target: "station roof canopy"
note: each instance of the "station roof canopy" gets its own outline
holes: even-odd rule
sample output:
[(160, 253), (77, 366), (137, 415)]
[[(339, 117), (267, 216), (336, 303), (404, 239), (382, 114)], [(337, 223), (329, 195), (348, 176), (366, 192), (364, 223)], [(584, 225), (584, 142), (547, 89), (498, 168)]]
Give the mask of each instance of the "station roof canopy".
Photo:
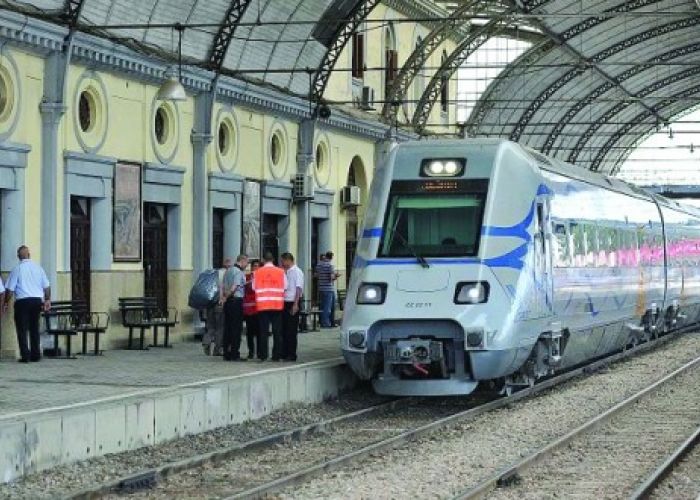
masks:
[[(505, 68), (482, 95), (464, 127), (470, 136), (496, 136), (513, 139), (559, 159), (604, 172), (612, 172), (644, 136), (700, 105), (700, 37), (700, 7), (692, 0), (385, 0), (390, 4), (411, 4), (414, 12), (431, 13), (432, 18), (419, 20), (434, 30), (441, 25), (450, 25), (449, 37), (470, 41), (457, 44), (462, 57), (448, 57), (448, 63), (461, 62), (489, 37), (521, 37), (533, 46)], [(172, 27), (175, 22), (186, 26), (182, 48), (184, 62), (272, 86), (294, 94), (319, 99), (344, 45), (368, 17), (379, 0), (0, 0), (0, 5), (119, 41), (147, 52), (175, 60), (177, 36)], [(420, 132), (428, 132), (424, 115), (413, 115), (412, 124)], [(403, 98), (412, 78), (404, 66), (403, 90)], [(439, 69), (438, 75), (452, 75), (457, 67)], [(424, 99), (434, 102), (439, 96), (434, 91)]]

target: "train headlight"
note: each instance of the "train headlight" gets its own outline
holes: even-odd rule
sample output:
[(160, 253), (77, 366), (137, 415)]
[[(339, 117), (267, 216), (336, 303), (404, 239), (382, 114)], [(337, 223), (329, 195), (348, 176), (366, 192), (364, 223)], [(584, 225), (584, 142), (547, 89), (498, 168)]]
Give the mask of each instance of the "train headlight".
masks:
[(379, 305), (385, 302), (387, 285), (384, 283), (364, 283), (359, 286), (356, 303), (358, 304)]
[(420, 176), (425, 177), (454, 177), (461, 176), (464, 172), (466, 163), (464, 159), (427, 159), (422, 161)]
[(366, 335), (366, 331), (354, 330), (356, 331), (350, 331), (348, 337), (348, 342), (351, 347), (359, 349), (365, 347)]
[(490, 289), (489, 283), (485, 281), (481, 281), (479, 282), (462, 282), (458, 283), (455, 292), (454, 302), (457, 304), (474, 304), (487, 302)]

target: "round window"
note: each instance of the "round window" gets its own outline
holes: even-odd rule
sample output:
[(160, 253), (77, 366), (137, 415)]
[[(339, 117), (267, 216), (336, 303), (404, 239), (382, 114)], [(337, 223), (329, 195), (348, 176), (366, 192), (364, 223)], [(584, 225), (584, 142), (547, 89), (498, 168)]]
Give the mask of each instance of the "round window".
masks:
[(227, 157), (234, 153), (236, 139), (233, 126), (229, 119), (225, 119), (219, 124), (218, 133), (218, 146), (219, 152), (223, 157)]
[(158, 143), (162, 145), (166, 143), (168, 139), (169, 130), (168, 129), (169, 125), (168, 121), (169, 121), (167, 112), (163, 106), (162, 106), (157, 109), (155, 114), (154, 125), (154, 130), (156, 139)]
[(316, 168), (321, 171), (324, 167), (325, 163), (325, 156), (323, 147), (319, 144), (316, 148)]
[(219, 126), (218, 135), (218, 142), (219, 152), (223, 155), (225, 155), (229, 148), (229, 144), (230, 138), (226, 127), (222, 122)]
[(78, 115), (80, 128), (84, 132), (89, 132), (94, 128), (95, 122), (95, 101), (92, 95), (87, 90), (80, 92), (78, 107)]
[(283, 149), (282, 139), (279, 134), (280, 133), (276, 133), (272, 136), (271, 145), (271, 156), (273, 165), (279, 166), (282, 161), (283, 153)]

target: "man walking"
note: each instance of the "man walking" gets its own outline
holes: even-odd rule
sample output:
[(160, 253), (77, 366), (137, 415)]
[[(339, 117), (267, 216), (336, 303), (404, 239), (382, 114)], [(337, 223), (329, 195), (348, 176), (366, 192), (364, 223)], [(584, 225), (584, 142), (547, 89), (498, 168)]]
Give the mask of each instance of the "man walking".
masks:
[(321, 327), (328, 328), (332, 327), (334, 322), (333, 314), (335, 298), (335, 281), (339, 275), (336, 273), (331, 261), (333, 254), (332, 252), (327, 252), (324, 259), (319, 262), (316, 267), (316, 274), (318, 281), (318, 286), (320, 298), (320, 321)]
[(240, 350), (241, 336), (243, 325), (243, 301), (245, 290), (245, 269), (248, 264), (248, 258), (244, 255), (239, 255), (236, 260), (236, 264), (228, 269), (224, 275), (223, 281), (222, 292), (220, 300), (224, 309), (224, 321), (223, 354), (224, 360), (229, 361), (246, 361), (240, 357)]
[(284, 300), (282, 358), (288, 361), (297, 361), (297, 338), (299, 323), (299, 317), (300, 303), (304, 286), (304, 277), (303, 273), (299, 267), (295, 265), (294, 257), (291, 253), (287, 252), (282, 254), (281, 259), (282, 266), (286, 274), (286, 284), (284, 292)]
[(264, 256), (264, 265), (253, 274), (253, 288), (256, 298), (256, 307), (260, 321), (260, 330), (257, 344), (259, 361), (264, 361), (268, 356), (268, 337), (271, 326), (273, 338), (272, 361), (281, 361), (282, 339), (281, 331), (282, 325), (282, 312), (284, 308), (284, 291), (287, 286), (285, 271), (273, 265), (274, 258), (271, 252), (266, 252)]
[[(21, 245), (16, 252), (20, 263), (12, 269), (8, 279), (4, 301), (4, 309), (6, 309), (13, 295), (15, 296), (14, 315), (17, 339), (20, 351), (20, 362), (38, 362), (41, 358), (39, 326), (40, 315), (42, 310), (46, 311), (50, 310), (50, 283), (44, 270), (37, 264), (30, 260), (30, 252), (27, 246)], [(27, 334), (29, 334), (30, 349), (27, 345)]]

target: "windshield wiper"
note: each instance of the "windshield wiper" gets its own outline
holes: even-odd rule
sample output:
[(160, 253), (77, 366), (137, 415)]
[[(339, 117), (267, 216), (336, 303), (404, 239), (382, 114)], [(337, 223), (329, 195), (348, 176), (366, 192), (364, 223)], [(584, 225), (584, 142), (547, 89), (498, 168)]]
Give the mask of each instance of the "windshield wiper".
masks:
[(393, 235), (396, 235), (402, 243), (405, 248), (411, 252), (421, 266), (421, 267), (428, 269), (430, 266), (427, 260), (415, 250), (415, 249), (403, 236), (400, 232), (395, 230)]

